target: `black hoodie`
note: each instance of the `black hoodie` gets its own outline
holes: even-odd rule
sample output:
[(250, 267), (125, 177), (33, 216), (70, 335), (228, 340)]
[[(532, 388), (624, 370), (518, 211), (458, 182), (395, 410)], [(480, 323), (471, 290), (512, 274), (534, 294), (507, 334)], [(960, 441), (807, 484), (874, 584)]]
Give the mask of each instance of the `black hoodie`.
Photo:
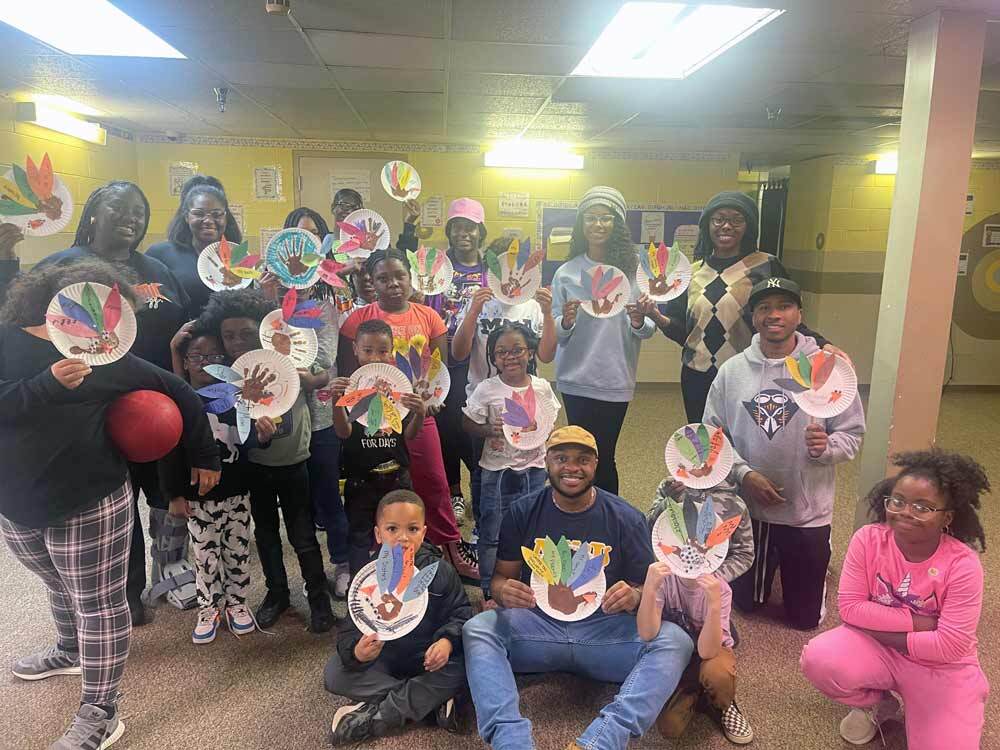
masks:
[(473, 616), (472, 608), (458, 574), (448, 561), (442, 559), (439, 549), (425, 541), (417, 551), (414, 560), (416, 567), (421, 569), (440, 560), (436, 574), (428, 590), (429, 600), (425, 616), (414, 630), (399, 639), (387, 641), (377, 659), (363, 663), (355, 659), (354, 648), (363, 636), (350, 617), (339, 629), (337, 649), (344, 666), (349, 670), (362, 671), (381, 661), (389, 666), (393, 674), (417, 675), (423, 671), (424, 652), (437, 640), (445, 637), (452, 643), (452, 657), (462, 657), (462, 629), (465, 622)]

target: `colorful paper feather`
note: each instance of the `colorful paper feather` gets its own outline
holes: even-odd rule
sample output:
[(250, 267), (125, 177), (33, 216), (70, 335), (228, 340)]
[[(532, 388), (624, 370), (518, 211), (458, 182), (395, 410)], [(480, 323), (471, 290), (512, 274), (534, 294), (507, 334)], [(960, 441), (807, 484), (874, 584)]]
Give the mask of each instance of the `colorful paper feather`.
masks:
[[(571, 590), (575, 590), (587, 584), (595, 578), (602, 571), (604, 564), (604, 558), (603, 554), (599, 554), (589, 558), (578, 575), (574, 578), (565, 581)], [(583, 542), (581, 548), (585, 545), (589, 548), (589, 543)]]
[(672, 499), (668, 499), (666, 503), (664, 511), (667, 515), (668, 522), (672, 531), (676, 537), (682, 541), (688, 539), (688, 533), (683, 511), (679, 503)]
[(801, 351), (797, 357), (786, 357), (784, 364), (793, 378), (776, 378), (774, 382), (780, 387), (793, 393), (802, 393), (809, 390), (820, 390), (828, 381), (836, 365), (836, 356), (820, 351), (808, 357)]
[(551, 571), (545, 563), (540, 555), (528, 548), (521, 546), (522, 556), (531, 570), (541, 578), (549, 585), (555, 585), (556, 581)]
[(560, 560), (560, 570), (568, 580), (572, 575), (572, 553), (570, 549), (568, 541), (565, 536), (561, 536), (559, 541), (556, 546)]
[(290, 288), (285, 294), (282, 304), (282, 318), (288, 325), (300, 328), (318, 329), (324, 327), (325, 323), (322, 319), (323, 310), (321, 302), (314, 300), (305, 300), (300, 302), (298, 298), (298, 291)]
[(720, 544), (731, 536), (739, 526), (741, 521), (742, 515), (736, 515), (725, 520), (711, 531), (708, 535), (704, 543), (707, 548), (711, 548)]
[(576, 553), (571, 555), (568, 541), (563, 535), (557, 545), (548, 535), (541, 542), (541, 553), (522, 546), (522, 555), (531, 570), (550, 586), (561, 584), (575, 590), (585, 585), (594, 579), (604, 567), (604, 554), (599, 554), (590, 558), (590, 542), (582, 542)]
[(699, 511), (697, 521), (697, 541), (703, 545), (715, 526), (716, 519), (712, 497), (708, 496), (703, 503)]
[(433, 581), (441, 561), (436, 561), (413, 575), (410, 582), (402, 596), (402, 601), (405, 603), (418, 598), (427, 590)]
[(40, 166), (37, 166), (29, 155), (26, 159), (27, 170), (16, 164), (11, 164), (14, 182), (0, 177), (0, 215), (13, 216), (22, 216), (43, 212), (49, 220), (56, 221), (62, 216), (63, 202), (53, 194), (54, 186), (54, 175), (49, 155), (45, 153)]
[(366, 250), (374, 250), (380, 239), (388, 229), (382, 222), (369, 218), (362, 221), (362, 225), (358, 226), (347, 222), (337, 222), (337, 227), (350, 237), (339, 246), (339, 252), (346, 253), (359, 249)]
[(572, 557), (570, 572), (570, 579), (574, 579), (578, 577), (586, 564), (590, 558), (589, 551), (589, 544), (581, 544)]
[(521, 393), (514, 389), (510, 398), (504, 398), (505, 407), (502, 417), (503, 423), (521, 429), (528, 427), (535, 422), (537, 407), (537, 401), (533, 387), (529, 386)]
[(346, 288), (348, 283), (340, 276), (340, 272), (349, 267), (349, 265), (334, 259), (329, 258), (322, 261), (319, 265), (318, 270), (318, 274), (321, 280), (330, 286), (335, 287)]
[(542, 557), (544, 562), (552, 573), (553, 578), (558, 581), (562, 581), (562, 575), (561, 558), (556, 545), (550, 537), (546, 536), (543, 542), (542, 549)]

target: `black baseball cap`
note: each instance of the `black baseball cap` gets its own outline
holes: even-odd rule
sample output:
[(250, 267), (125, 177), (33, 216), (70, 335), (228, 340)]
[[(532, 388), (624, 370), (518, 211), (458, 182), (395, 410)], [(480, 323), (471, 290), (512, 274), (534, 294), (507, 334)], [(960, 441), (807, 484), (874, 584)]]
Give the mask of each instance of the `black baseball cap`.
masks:
[(752, 311), (763, 299), (772, 294), (783, 294), (793, 299), (802, 308), (801, 287), (790, 279), (774, 277), (759, 282), (752, 288), (749, 300), (749, 306)]

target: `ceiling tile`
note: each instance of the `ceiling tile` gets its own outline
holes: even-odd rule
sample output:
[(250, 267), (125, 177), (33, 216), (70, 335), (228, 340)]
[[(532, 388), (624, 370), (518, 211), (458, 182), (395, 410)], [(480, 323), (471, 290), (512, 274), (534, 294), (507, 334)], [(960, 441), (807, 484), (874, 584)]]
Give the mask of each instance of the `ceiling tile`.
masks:
[(236, 29), (213, 30), (208, 33), (188, 33), (176, 45), (178, 49), (190, 57), (196, 57), (209, 63), (231, 61), (277, 63), (304, 65), (316, 64), (315, 58), (305, 42), (297, 31), (286, 26), (278, 30), (258, 30)]
[(366, 33), (436, 37), (441, 37), (444, 29), (444, 3), (440, 0), (407, 0), (403, 3), (396, 0), (338, 0), (334, 2), (319, 0), (295, 0), (292, 13), (304, 29), (351, 31)]
[(447, 45), (443, 40), (418, 37), (394, 36), (366, 33), (309, 30), (308, 34), (326, 65), (390, 68), (443, 70), (447, 56)]
[(450, 92), (489, 95), (512, 96), (533, 96), (547, 97), (553, 92), (561, 77), (557, 76), (511, 75), (466, 72), (453, 68), (450, 77)]
[(338, 84), (346, 90), (417, 92), (444, 92), (444, 71), (388, 68), (337, 66), (331, 68)]
[(324, 67), (317, 65), (295, 65), (259, 62), (232, 62), (230, 63), (215, 63), (210, 66), (231, 83), (250, 86), (273, 86), (303, 89), (322, 89), (334, 87), (333, 77)]
[(356, 129), (364, 127), (344, 103), (342, 97), (334, 91), (323, 89), (313, 91), (300, 89), (268, 87), (248, 87), (244, 92), (299, 130), (305, 129), (314, 130), (326, 128), (331, 130)]
[(534, 114), (546, 99), (539, 97), (481, 96), (466, 94), (452, 94), (449, 98), (449, 106), (453, 111), (480, 112), (507, 114)]
[(517, 73), (539, 75), (566, 75), (573, 69), (586, 52), (585, 48), (543, 45), (521, 44), (484, 44), (468, 42), (454, 42), (452, 64), (454, 70), (493, 73)]
[(367, 119), (371, 116), (383, 117), (388, 116), (405, 119), (407, 117), (428, 114), (440, 117), (443, 109), (443, 95), (439, 94), (391, 93), (353, 91), (348, 94), (349, 99), (363, 116)]
[(453, 38), (457, 40), (529, 43), (565, 44), (589, 47), (617, 11), (616, 4), (605, 0), (551, 0), (547, 3), (536, 0), (506, 0), (500, 3), (493, 0), (455, 0), (453, 7)]

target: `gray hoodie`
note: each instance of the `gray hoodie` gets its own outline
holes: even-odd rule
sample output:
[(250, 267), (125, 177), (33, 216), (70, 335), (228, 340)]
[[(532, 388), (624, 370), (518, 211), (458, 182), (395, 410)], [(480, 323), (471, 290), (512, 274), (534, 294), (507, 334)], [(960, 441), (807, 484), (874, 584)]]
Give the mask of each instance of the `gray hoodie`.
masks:
[[(785, 503), (763, 507), (748, 501), (752, 518), (766, 522), (799, 527), (814, 527), (831, 524), (835, 492), (835, 464), (852, 460), (859, 451), (865, 429), (863, 408), (859, 397), (838, 417), (814, 420), (824, 426), (829, 436), (828, 449), (818, 458), (810, 457), (805, 444), (805, 431), (811, 418), (797, 406), (791, 395), (775, 384), (775, 379), (791, 377), (782, 359), (765, 359), (757, 333), (748, 348), (722, 365), (712, 385), (704, 415), (704, 423), (723, 427), (732, 444), (736, 455), (731, 477), (738, 486), (749, 471), (758, 471), (778, 487)], [(810, 355), (819, 349), (814, 339), (797, 332), (793, 357), (800, 352)]]

